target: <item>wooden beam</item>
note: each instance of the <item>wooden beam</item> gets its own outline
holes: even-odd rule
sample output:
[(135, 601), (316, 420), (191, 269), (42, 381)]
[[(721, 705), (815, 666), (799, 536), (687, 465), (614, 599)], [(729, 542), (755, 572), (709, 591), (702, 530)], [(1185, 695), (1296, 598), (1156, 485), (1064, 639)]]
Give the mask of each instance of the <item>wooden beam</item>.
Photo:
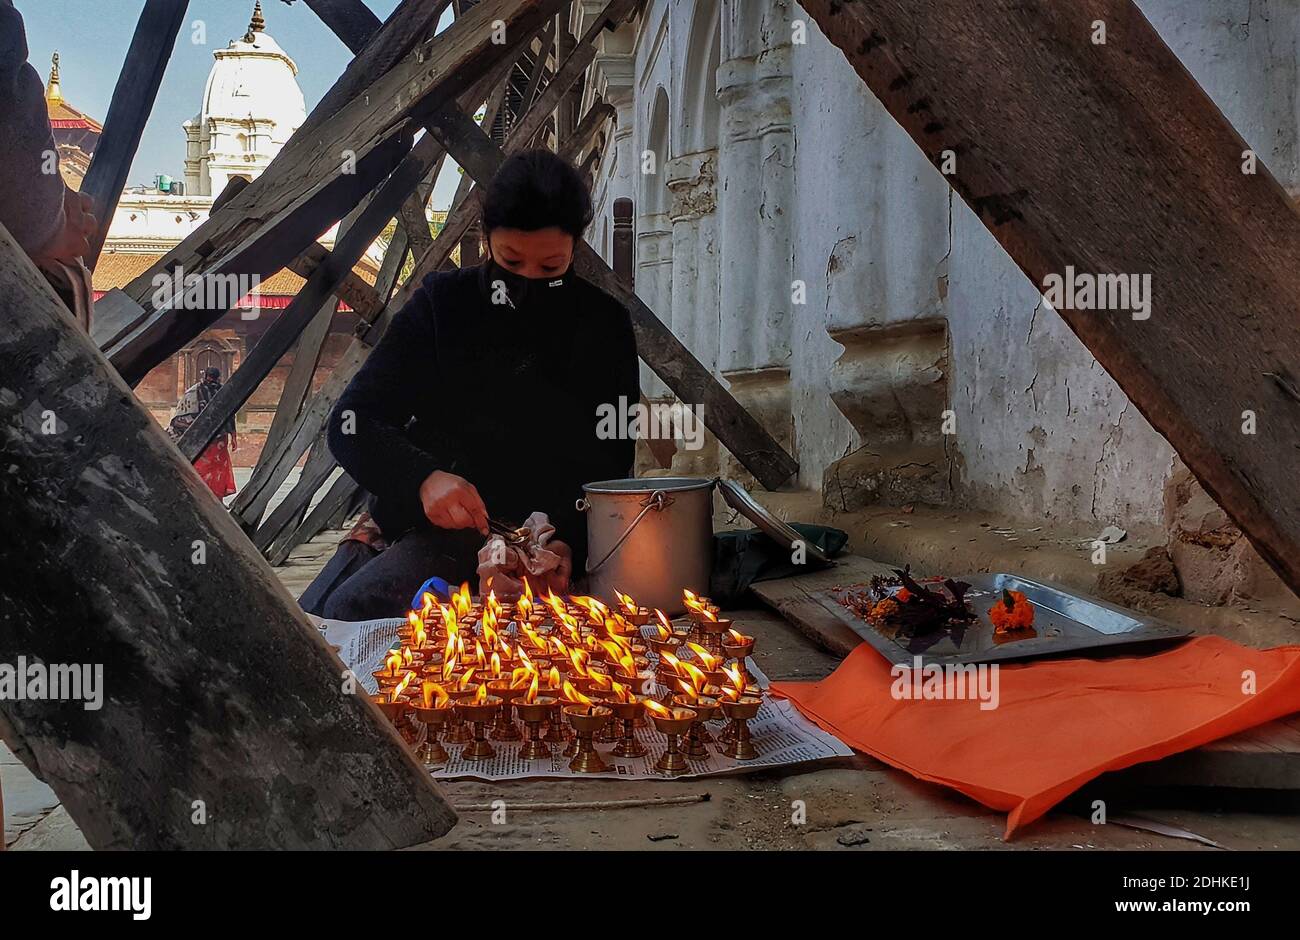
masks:
[(306, 4), (322, 21), (355, 55), (381, 27), (382, 22), (365, 3), (352, 0), (306, 0)]
[(90, 239), (90, 251), (83, 260), (92, 270), (98, 259), (147, 121), (151, 112), (178, 33), (187, 12), (188, 0), (146, 0), (110, 103), (103, 131), (80, 189), (92, 201), (97, 227)]
[(7, 231), (0, 227), (0, 302), (6, 327), (0, 334), (0, 442), (6, 470), (0, 477), (0, 529), (24, 536), (0, 542), (0, 661), (87, 667), (102, 667), (102, 709), (86, 710), (83, 700), (0, 699), (0, 733), (23, 761), (52, 788), (95, 849), (351, 848), (390, 849), (425, 842), (447, 832), (456, 818), (427, 773), (372, 704), (344, 687), (342, 664), (150, 415), (84, 334)]
[[(574, 271), (624, 304), (630, 312), (639, 354), (681, 401), (700, 408), (702, 421), (719, 440), (768, 490), (784, 485), (798, 470), (798, 464), (769, 433), (748, 413), (625, 283), (621, 281), (587, 243), (582, 242), (575, 253)], [(481, 183), (491, 179), (506, 157), (470, 118), (449, 108), (435, 116), (426, 125), (445, 145), (451, 157)], [(517, 133), (525, 135), (526, 118)], [(581, 47), (573, 52), (571, 59), (583, 53)]]
[[(1062, 302), (1059, 314), (1293, 591), (1300, 593), (1300, 451), (1300, 318), (1300, 219), (1282, 187), (1261, 162), (1253, 173), (1242, 172), (1247, 145), (1130, 0), (1075, 0), (1069, 3), (1026, 3), (1021, 0), (931, 0), (922, 4), (901, 0), (811, 0), (803, 5), (892, 115), (937, 166), (955, 153), (955, 172), (946, 178), (1041, 292), (1052, 275), (1150, 277), (1149, 319), (1134, 319), (1127, 310), (1094, 311)], [(1259, 434), (1242, 434), (1243, 413), (1252, 413)], [(1095, 22), (1105, 23), (1105, 43), (1093, 43)]]
[(255, 547), (265, 554), (275, 539), (296, 527), (304, 518), (311, 500), (333, 472), (337, 465), (323, 439), (318, 439), (311, 447), (299, 478), (289, 493), (258, 528), (252, 538)]
[(576, 162), (580, 154), (585, 150), (608, 121), (616, 117), (616, 109), (611, 105), (602, 101), (594, 104), (583, 117), (574, 131), (560, 148), (559, 153), (571, 162)]
[(330, 526), (331, 522), (351, 506), (359, 489), (358, 485), (345, 473), (337, 478), (318, 504), (310, 510), (305, 519), (288, 536), (273, 543), (267, 554), (268, 561), (275, 567), (284, 563), (294, 548), (310, 540)]

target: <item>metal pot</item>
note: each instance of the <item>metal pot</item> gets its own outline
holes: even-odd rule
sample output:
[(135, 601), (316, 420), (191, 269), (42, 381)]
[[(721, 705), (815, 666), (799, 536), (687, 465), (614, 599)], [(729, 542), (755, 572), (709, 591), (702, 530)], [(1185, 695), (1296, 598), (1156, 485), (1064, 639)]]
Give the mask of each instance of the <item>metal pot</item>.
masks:
[(699, 594), (707, 594), (712, 563), (713, 479), (664, 477), (658, 478), (612, 480), (585, 484), (583, 490), (586, 495), (576, 506), (587, 514), (589, 592), (611, 603), (616, 589), (630, 595), (645, 607), (659, 608), (671, 616), (683, 612), (682, 591), (685, 587)]

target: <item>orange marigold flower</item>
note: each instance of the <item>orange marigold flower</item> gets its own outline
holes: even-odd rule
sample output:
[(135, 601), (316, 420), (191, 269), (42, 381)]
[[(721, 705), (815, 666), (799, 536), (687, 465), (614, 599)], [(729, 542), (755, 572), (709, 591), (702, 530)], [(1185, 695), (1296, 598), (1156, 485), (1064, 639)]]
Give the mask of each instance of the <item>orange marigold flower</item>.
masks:
[(1003, 590), (1002, 598), (989, 609), (989, 616), (997, 631), (1002, 632), (1032, 628), (1034, 617), (1034, 608), (1023, 592)]

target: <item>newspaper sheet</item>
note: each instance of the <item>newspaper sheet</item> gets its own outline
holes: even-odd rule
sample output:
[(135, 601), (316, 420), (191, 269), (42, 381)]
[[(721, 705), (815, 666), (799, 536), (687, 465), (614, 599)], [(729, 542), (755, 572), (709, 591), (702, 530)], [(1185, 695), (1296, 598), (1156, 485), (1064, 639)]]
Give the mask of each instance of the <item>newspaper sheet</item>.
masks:
[[(748, 724), (759, 757), (743, 762), (723, 755), (723, 745), (715, 741), (707, 745), (708, 758), (688, 758), (690, 772), (675, 779), (751, 771), (852, 755), (851, 749), (807, 720), (788, 701), (765, 697), (757, 717)], [(519, 742), (494, 741), (495, 757), (478, 761), (463, 761), (459, 745), (446, 748), (452, 757), (445, 766), (429, 769), (436, 779), (472, 779), (490, 781), (542, 777), (637, 779), (665, 779), (653, 766), (667, 746), (667, 738), (650, 725), (635, 730), (635, 735), (648, 752), (643, 758), (624, 758), (611, 755), (613, 744), (597, 743), (596, 748), (611, 769), (606, 774), (577, 773), (568, 769), (569, 758), (561, 756), (562, 745), (553, 745), (551, 758), (526, 761), (518, 759)], [(315, 619), (327, 641), (340, 647), (342, 661), (356, 674), (358, 683), (371, 694), (378, 688), (371, 673), (379, 670), (398, 637), (398, 628), (405, 622), (402, 617), (354, 623)], [(748, 671), (764, 690), (769, 682), (751, 658), (747, 662)], [(725, 724), (721, 720), (707, 725), (716, 739)]]

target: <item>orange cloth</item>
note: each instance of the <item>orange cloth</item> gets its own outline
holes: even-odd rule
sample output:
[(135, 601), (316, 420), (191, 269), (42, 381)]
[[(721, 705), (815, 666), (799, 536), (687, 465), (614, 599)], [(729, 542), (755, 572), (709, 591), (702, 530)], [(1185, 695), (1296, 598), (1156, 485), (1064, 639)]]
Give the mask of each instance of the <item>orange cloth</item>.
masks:
[[(1217, 637), (1198, 637), (1162, 653), (1141, 657), (1054, 660), (1002, 665), (998, 675), (998, 707), (982, 711), (976, 699), (896, 699), (890, 692), (898, 674), (871, 646), (862, 643), (825, 681), (773, 683), (773, 692), (791, 700), (808, 718), (849, 745), (924, 780), (949, 786), (993, 809), (1009, 811), (1005, 839), (1098, 775), (1186, 750), (1300, 710), (1300, 645), (1257, 651)], [(1248, 671), (1254, 675), (1254, 694), (1243, 691)]]

